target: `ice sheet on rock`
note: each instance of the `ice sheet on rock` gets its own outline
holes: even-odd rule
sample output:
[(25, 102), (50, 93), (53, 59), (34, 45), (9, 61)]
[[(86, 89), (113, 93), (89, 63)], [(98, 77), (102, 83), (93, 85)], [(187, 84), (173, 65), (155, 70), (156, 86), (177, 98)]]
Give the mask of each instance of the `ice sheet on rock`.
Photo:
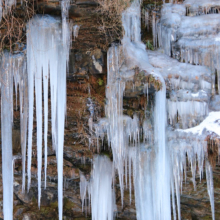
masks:
[(185, 36), (193, 36), (198, 35), (196, 36), (211, 34), (215, 34), (217, 33), (216, 30), (219, 26), (220, 24), (220, 20), (219, 22), (220, 15), (218, 14), (210, 14), (206, 15), (202, 15), (197, 17), (190, 17), (184, 16), (181, 18), (181, 22), (177, 32), (178, 36), (178, 38)]
[(193, 66), (189, 64), (183, 63), (181, 63), (176, 60), (169, 57), (165, 54), (164, 54), (159, 51), (148, 51), (149, 63), (150, 61), (151, 65), (157, 68), (162, 70), (161, 74), (166, 81), (167, 86), (171, 89), (177, 90), (178, 89), (187, 89), (193, 92), (196, 92), (200, 90), (205, 90), (209, 95), (211, 91), (211, 71), (207, 67), (197, 66)]
[(57, 157), (58, 181), (58, 192), (59, 214), (59, 219), (62, 219), (63, 199), (63, 153), (64, 131), (64, 126), (66, 107), (66, 67), (69, 56), (71, 29), (68, 22), (67, 24), (66, 33), (65, 44), (63, 44), (63, 37), (61, 23), (59, 19), (48, 16), (40, 16), (38, 15), (31, 19), (28, 24), (27, 39), (27, 61), (28, 73), (29, 95), (29, 111), (28, 156), (28, 188), (30, 188), (31, 172), (32, 139), (33, 125), (34, 88), (35, 84), (36, 104), (37, 130), (37, 142), (38, 164), (38, 205), (40, 205), (41, 191), (41, 180), (42, 158), (42, 88), (42, 80), (43, 78), (44, 106), (44, 145), (45, 153), (44, 151), (45, 165), (45, 187), (46, 185), (47, 153), (47, 143), (48, 121), (48, 81), (50, 77), (51, 114), (52, 140), (54, 149), (55, 149)]
[(197, 16), (202, 14), (219, 13), (220, 5), (220, 4), (219, 0), (208, 0), (210, 1), (202, 0), (185, 0), (185, 2), (184, 3), (187, 9), (187, 15), (192, 16)]
[(104, 156), (95, 156), (93, 163), (92, 177), (89, 183), (82, 174), (80, 177), (80, 191), (82, 202), (83, 204), (86, 197), (86, 189), (88, 192), (90, 198), (91, 196), (91, 204), (92, 220), (101, 220), (99, 219), (108, 220), (113, 220), (114, 214), (114, 213), (117, 209), (115, 197), (115, 192), (113, 186), (113, 181), (114, 171), (112, 162), (110, 161), (108, 157)]
[[(216, 28), (218, 28), (220, 15), (218, 14), (214, 14), (204, 15), (197, 17), (187, 17), (183, 15), (184, 9), (184, 5), (177, 5), (165, 4), (161, 12), (162, 16), (160, 21), (157, 26), (157, 30), (155, 34), (158, 36), (158, 40), (159, 46), (164, 48), (166, 54), (170, 56), (172, 48), (171, 47), (171, 43), (174, 42), (182, 37), (187, 37), (192, 36), (190, 37), (200, 38), (202, 34), (206, 36), (209, 34), (216, 35), (217, 33)], [(181, 10), (175, 10), (179, 8), (178, 7), (183, 9)]]

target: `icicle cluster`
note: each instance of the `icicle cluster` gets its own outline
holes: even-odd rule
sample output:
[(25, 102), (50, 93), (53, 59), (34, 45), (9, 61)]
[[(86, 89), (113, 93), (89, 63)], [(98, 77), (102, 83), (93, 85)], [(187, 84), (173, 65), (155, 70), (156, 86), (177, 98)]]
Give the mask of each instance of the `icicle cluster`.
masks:
[(185, 0), (185, 2), (184, 3), (187, 9), (187, 15), (192, 16), (196, 15), (196, 16), (204, 14), (210, 14), (219, 13), (220, 11), (220, 2), (217, 0), (208, 0), (210, 1), (202, 0)]
[[(42, 144), (43, 140), (42, 135), (42, 127), (44, 127), (44, 148), (45, 168), (44, 172), (45, 176), (45, 188), (46, 186), (47, 152), (48, 113), (48, 82), (50, 81), (51, 113), (51, 122), (53, 147), (56, 152), (57, 159), (58, 179), (58, 191), (59, 213), (59, 219), (62, 219), (63, 201), (63, 155), (64, 133), (64, 126), (66, 107), (66, 66), (68, 61), (71, 31), (70, 27), (67, 28), (65, 34), (66, 44), (63, 44), (63, 35), (60, 20), (46, 15), (47, 16), (36, 16), (28, 22), (27, 43), (27, 57), (28, 79), (29, 110), (28, 139), (28, 189), (30, 188), (31, 178), (32, 137), (33, 127), (34, 92), (34, 87), (35, 89), (36, 108), (37, 130), (37, 150), (38, 172), (38, 204), (40, 207), (41, 191), (41, 180), (42, 158)], [(42, 115), (43, 111), (42, 104), (42, 90), (44, 95), (43, 99), (44, 109), (44, 126), (42, 123)], [(42, 79), (43, 81), (43, 91), (42, 88)]]
[(104, 219), (113, 220), (114, 214), (116, 210), (116, 206), (115, 193), (113, 185), (113, 181), (114, 171), (112, 163), (106, 156), (95, 156), (93, 163), (93, 168), (91, 180), (87, 181), (84, 175), (80, 173), (80, 193), (82, 201), (82, 210), (86, 199), (87, 194), (90, 202), (91, 200), (92, 220), (97, 220)]

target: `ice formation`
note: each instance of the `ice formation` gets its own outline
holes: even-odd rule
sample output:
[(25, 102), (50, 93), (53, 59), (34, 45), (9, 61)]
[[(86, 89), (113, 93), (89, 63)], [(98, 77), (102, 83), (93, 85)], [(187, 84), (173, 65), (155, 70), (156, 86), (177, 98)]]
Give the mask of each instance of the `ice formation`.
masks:
[(16, 4), (16, 0), (5, 0), (7, 1), (0, 0), (0, 23), (2, 19), (2, 16), (8, 12), (11, 8), (12, 6)]
[(20, 113), (20, 121), (21, 137), (22, 159), (22, 191), (25, 187), (25, 170), (26, 148), (27, 119), (27, 81), (26, 66), (26, 62), (24, 54), (17, 54), (13, 55), (6, 52), (2, 54), (1, 60), (0, 71), (2, 79), (1, 86), (1, 123), (2, 131), (1, 129), (2, 145), (2, 168), (3, 190), (3, 213), (5, 219), (13, 219), (13, 166), (12, 143), (12, 136), (13, 114), (13, 82), (15, 83), (15, 87), (16, 95), (17, 97), (17, 87), (19, 86)]
[(220, 5), (220, 4), (219, 0), (208, 0), (210, 1), (202, 0), (185, 0), (185, 2), (184, 3), (187, 9), (187, 15), (199, 15), (204, 14), (219, 13)]
[(166, 82), (166, 85), (169, 90), (169, 98), (167, 101), (168, 119), (170, 120), (170, 124), (175, 125), (176, 123), (181, 121), (182, 128), (187, 128), (191, 126), (194, 126), (201, 122), (208, 114), (208, 104), (211, 93), (211, 71), (207, 67), (199, 66), (194, 66), (190, 64), (185, 63), (181, 63), (176, 60), (169, 57), (165, 54), (163, 54), (159, 51), (148, 51), (149, 58), (149, 62), (156, 68), (161, 71), (161, 74)]
[(79, 25), (74, 25), (73, 28), (73, 32), (74, 40), (76, 40), (74, 39), (78, 37), (78, 35), (80, 27)]
[[(200, 57), (196, 55), (190, 57), (186, 63), (182, 63), (169, 57), (173, 48), (171, 42), (175, 42), (178, 37), (187, 34), (186, 30), (181, 31), (182, 35), (177, 34), (178, 27), (185, 18), (186, 10), (184, 5), (177, 5), (167, 4), (163, 7), (161, 22), (159, 24), (154, 13), (153, 18), (153, 31), (155, 35), (154, 44), (157, 45), (157, 41), (164, 49), (166, 54), (162, 54), (160, 50), (146, 53), (145, 46), (141, 41), (140, 32), (140, 2), (134, 1), (129, 8), (122, 13), (122, 21), (125, 32), (122, 42), (122, 46), (114, 45), (108, 50), (108, 76), (107, 81), (106, 96), (108, 100), (106, 107), (106, 114), (107, 118), (101, 120), (95, 126), (96, 135), (103, 140), (106, 134), (113, 153), (113, 165), (118, 171), (122, 197), (123, 198), (124, 181), (122, 177), (127, 174), (127, 164), (128, 166), (130, 194), (132, 186), (131, 179), (132, 167), (133, 169), (134, 184), (137, 220), (150, 219), (171, 219), (171, 206), (173, 207), (173, 219), (181, 219), (180, 206), (180, 197), (184, 175), (186, 172), (186, 153), (188, 156), (188, 160), (191, 167), (194, 187), (196, 188), (195, 176), (198, 164), (200, 176), (202, 178), (204, 160), (207, 155), (207, 144), (205, 140), (206, 135), (191, 135), (188, 130), (193, 129), (198, 132), (203, 131), (206, 126), (208, 133), (217, 129), (218, 125), (211, 112), (205, 121), (204, 119), (209, 113), (208, 105), (213, 87), (212, 71), (206, 67), (200, 66)], [(132, 120), (129, 116), (124, 116), (122, 111), (123, 103), (123, 96), (125, 89), (125, 83), (133, 77), (134, 73), (131, 69), (137, 66), (147, 74), (151, 74), (162, 82), (162, 89), (155, 94), (155, 102), (153, 119), (145, 119), (143, 126), (143, 144), (139, 143), (140, 137), (140, 125), (136, 115)], [(207, 188), (210, 199), (213, 219), (214, 219), (214, 202), (212, 172), (211, 167), (206, 160), (207, 180), (208, 184)], [(200, 126), (184, 130), (175, 130), (171, 129), (165, 134), (167, 119), (166, 109), (168, 112), (168, 118), (172, 126), (178, 125), (180, 119), (182, 128), (188, 128), (196, 125), (201, 122)], [(201, 23), (197, 30), (206, 33)], [(169, 87), (168, 98), (166, 102), (166, 87)], [(217, 26), (218, 21), (214, 19), (215, 15), (208, 19), (215, 21)], [(208, 130), (214, 122), (213, 130)], [(210, 23), (207, 19), (205, 25), (209, 26)], [(125, 178), (125, 184), (127, 187), (127, 178)], [(144, 94), (147, 90), (145, 85)], [(168, 142), (166, 146), (166, 136)], [(189, 25), (190, 21), (184, 26)], [(172, 194), (172, 200), (169, 198)], [(98, 147), (99, 142), (97, 138)], [(132, 145), (135, 147), (128, 147)]]
[[(125, 33), (122, 43), (122, 50), (117, 46), (113, 45), (108, 51), (108, 73), (106, 95), (108, 102), (106, 106), (106, 113), (107, 119), (102, 119), (96, 127), (96, 134), (104, 139), (104, 134), (106, 131), (109, 144), (111, 147), (113, 154), (113, 163), (118, 172), (121, 191), (121, 197), (123, 200), (123, 193), (124, 185), (123, 181), (124, 171), (124, 164), (127, 164), (129, 138), (130, 136), (130, 143), (137, 147), (139, 142), (139, 138), (140, 128), (138, 118), (135, 114), (132, 120), (129, 116), (124, 116), (122, 111), (123, 103), (123, 95), (125, 87), (125, 81), (130, 79), (130, 74), (125, 74), (126, 71), (130, 71), (131, 67), (139, 66), (141, 70), (146, 70), (148, 74), (152, 74), (159, 79), (163, 83), (162, 90), (156, 93), (156, 98), (154, 120), (154, 136), (156, 157), (153, 165), (155, 181), (154, 190), (155, 194), (153, 198), (149, 195), (147, 195), (149, 199), (144, 198), (149, 189), (138, 181), (142, 181), (137, 176), (136, 192), (141, 185), (140, 191), (136, 193), (137, 218), (142, 219), (144, 218), (146, 206), (153, 201), (153, 209), (152, 214), (148, 213), (149, 219), (171, 219), (170, 198), (170, 177), (169, 162), (168, 158), (169, 152), (165, 145), (166, 107), (166, 88), (165, 83), (159, 72), (149, 64), (148, 57), (145, 46), (141, 41), (140, 30), (140, 1), (134, 1), (131, 5), (122, 15), (122, 21)], [(147, 178), (150, 175), (146, 168), (139, 172)], [(124, 56), (127, 66), (123, 68), (121, 57)], [(142, 198), (141, 194), (141, 190), (145, 192)], [(130, 164), (129, 166), (129, 174), (131, 171)], [(128, 171), (125, 165), (125, 173)], [(163, 181), (164, 185), (160, 185), (161, 181)], [(145, 129), (149, 126), (145, 125)], [(137, 172), (135, 168), (133, 172)], [(139, 202), (141, 199), (142, 203)]]
[(87, 181), (84, 175), (80, 173), (80, 193), (82, 201), (82, 209), (85, 202), (87, 196), (89, 197), (89, 201), (91, 201), (92, 220), (98, 220), (103, 219), (113, 220), (114, 215), (114, 211), (116, 211), (115, 197), (115, 193), (114, 189), (113, 184), (114, 171), (112, 163), (108, 157), (104, 156), (95, 156), (93, 163), (93, 169), (91, 179), (90, 181)]
[(33, 125), (34, 90), (35, 87), (37, 130), (37, 148), (38, 170), (38, 204), (40, 207), (41, 191), (41, 180), (42, 158), (42, 81), (43, 79), (44, 105), (44, 145), (45, 171), (44, 169), (45, 177), (45, 188), (46, 186), (47, 152), (48, 113), (48, 81), (50, 78), (51, 104), (51, 120), (53, 149), (55, 149), (57, 158), (58, 184), (59, 219), (62, 219), (63, 201), (63, 155), (64, 133), (64, 126), (66, 107), (66, 66), (68, 61), (71, 31), (70, 26), (66, 30), (66, 44), (63, 44), (63, 38), (60, 20), (46, 15), (44, 16), (36, 16), (28, 22), (27, 43), (27, 59), (29, 95), (29, 105), (28, 150), (28, 189), (30, 188), (31, 176), (32, 137)]
[[(154, 37), (158, 39), (158, 45), (163, 48), (166, 54), (180, 60), (181, 62), (190, 63), (196, 65), (201, 65), (206, 66), (211, 68), (212, 72), (212, 93), (215, 94), (215, 77), (214, 73), (216, 72), (218, 76), (218, 87), (220, 86), (219, 75), (220, 70), (219, 65), (219, 51), (220, 49), (218, 28), (220, 24), (219, 22), (220, 16), (216, 7), (219, 7), (219, 1), (195, 1), (189, 0), (182, 4), (164, 4), (163, 8), (161, 12), (161, 18), (157, 25), (156, 30)], [(184, 16), (187, 14), (188, 16)]]

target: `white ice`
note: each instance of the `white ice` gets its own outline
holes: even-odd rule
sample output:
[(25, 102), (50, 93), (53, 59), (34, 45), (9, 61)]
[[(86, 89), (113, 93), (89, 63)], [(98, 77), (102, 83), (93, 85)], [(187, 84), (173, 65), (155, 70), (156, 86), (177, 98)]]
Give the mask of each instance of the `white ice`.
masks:
[(92, 220), (113, 220), (114, 214), (117, 208), (115, 198), (115, 192), (113, 186), (114, 172), (113, 165), (109, 158), (105, 156), (95, 156), (93, 163), (93, 168), (90, 181), (89, 183), (81, 173), (80, 178), (80, 192), (82, 203), (82, 207), (84, 203), (86, 198), (86, 190), (87, 192), (89, 197), (91, 197), (91, 206)]
[(41, 180), (42, 158), (42, 88), (42, 80), (43, 78), (44, 106), (44, 148), (45, 168), (44, 172), (45, 176), (45, 188), (46, 186), (47, 152), (48, 113), (48, 81), (50, 78), (51, 104), (51, 118), (52, 136), (53, 148), (55, 149), (57, 158), (58, 180), (58, 193), (59, 215), (59, 219), (62, 219), (63, 201), (63, 155), (64, 133), (64, 125), (66, 109), (66, 67), (69, 57), (69, 53), (71, 30), (70, 24), (66, 22), (65, 33), (62, 30), (61, 21), (58, 19), (47, 15), (43, 16), (38, 15), (31, 19), (28, 24), (27, 39), (27, 61), (28, 73), (29, 95), (29, 117), (28, 150), (28, 189), (30, 188), (31, 176), (32, 137), (33, 127), (34, 88), (35, 86), (36, 102), (37, 134), (37, 146), (38, 168), (38, 204), (40, 207), (41, 191)]

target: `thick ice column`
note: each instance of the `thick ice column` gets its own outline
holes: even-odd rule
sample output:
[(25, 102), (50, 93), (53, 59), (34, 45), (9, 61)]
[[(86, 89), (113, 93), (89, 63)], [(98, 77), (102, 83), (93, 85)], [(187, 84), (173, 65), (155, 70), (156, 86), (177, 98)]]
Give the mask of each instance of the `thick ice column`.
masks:
[(157, 216), (156, 219), (161, 220), (166, 220), (171, 219), (171, 209), (170, 204), (171, 206), (170, 197), (170, 162), (169, 164), (170, 159), (169, 150), (166, 144), (166, 138), (165, 131), (167, 122), (166, 117), (166, 88), (165, 83), (162, 77), (160, 77), (162, 84), (162, 89), (156, 93), (155, 101), (154, 118), (154, 135), (156, 147), (156, 172), (157, 177), (156, 178), (157, 196), (156, 207), (157, 207), (155, 215)]
[(11, 70), (11, 58), (9, 54), (5, 53), (2, 59), (1, 68), (1, 75), (2, 79), (1, 88), (1, 123), (2, 153), (2, 169), (3, 191), (3, 209), (4, 219), (11, 220), (13, 219), (13, 167), (12, 144), (12, 127), (13, 115), (9, 113), (11, 113), (13, 109), (13, 74)]

